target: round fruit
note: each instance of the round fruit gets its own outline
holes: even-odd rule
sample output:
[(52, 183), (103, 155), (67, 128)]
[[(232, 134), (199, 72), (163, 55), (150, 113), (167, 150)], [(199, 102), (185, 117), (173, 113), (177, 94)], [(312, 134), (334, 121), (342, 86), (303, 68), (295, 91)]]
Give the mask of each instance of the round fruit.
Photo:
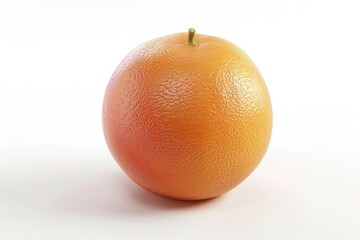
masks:
[(224, 39), (203, 35), (196, 35), (194, 30), (190, 28), (189, 33), (179, 33), (151, 40), (141, 45), (128, 54), (115, 71), (107, 87), (103, 107), (103, 126), (106, 140), (112, 155), (128, 176), (145, 189), (160, 195), (176, 199), (195, 200), (212, 198), (227, 192), (245, 179), (258, 165), (265, 153), (269, 143), (272, 125), (272, 113), (269, 95), (261, 74), (247, 55), (238, 47)]

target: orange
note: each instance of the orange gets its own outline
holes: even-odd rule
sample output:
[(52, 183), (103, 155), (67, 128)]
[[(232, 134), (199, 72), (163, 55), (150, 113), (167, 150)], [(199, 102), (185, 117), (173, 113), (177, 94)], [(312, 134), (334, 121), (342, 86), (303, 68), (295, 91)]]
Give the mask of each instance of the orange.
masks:
[(103, 105), (103, 125), (106, 142), (114, 158), (129, 177), (142, 187), (154, 193), (171, 198), (187, 200), (198, 200), (216, 197), (232, 189), (245, 179), (257, 166), (263, 157), (269, 144), (272, 126), (272, 113), (270, 99), (267, 88), (259, 71), (247, 55), (235, 45), (223, 39), (211, 36), (195, 34), (191, 28), (188, 33), (180, 33), (166, 36), (146, 42), (129, 53), (116, 69), (107, 87)]

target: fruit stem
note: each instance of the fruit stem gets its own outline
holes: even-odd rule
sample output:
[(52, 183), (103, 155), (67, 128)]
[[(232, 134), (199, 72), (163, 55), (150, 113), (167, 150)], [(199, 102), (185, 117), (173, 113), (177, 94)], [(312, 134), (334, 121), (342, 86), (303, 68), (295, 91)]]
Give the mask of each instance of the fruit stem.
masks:
[(194, 40), (195, 30), (194, 28), (190, 28), (188, 31), (188, 40), (187, 44), (191, 46), (195, 46), (196, 44), (196, 42)]

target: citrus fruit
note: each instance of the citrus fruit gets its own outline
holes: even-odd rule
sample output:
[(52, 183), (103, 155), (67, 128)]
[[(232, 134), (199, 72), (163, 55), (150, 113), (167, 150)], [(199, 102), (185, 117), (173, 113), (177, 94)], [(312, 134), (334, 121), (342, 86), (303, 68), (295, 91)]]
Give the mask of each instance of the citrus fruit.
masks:
[(127, 175), (142, 187), (154, 193), (171, 198), (187, 200), (198, 200), (216, 197), (232, 189), (245, 179), (257, 166), (263, 157), (269, 144), (272, 126), (272, 112), (270, 99), (267, 88), (260, 73), (252, 61), (240, 48), (226, 40), (216, 37), (196, 34), (193, 28), (187, 33), (179, 33), (158, 38), (144, 43), (129, 53), (116, 69), (108, 85), (103, 102), (103, 126), (105, 138), (112, 155)]

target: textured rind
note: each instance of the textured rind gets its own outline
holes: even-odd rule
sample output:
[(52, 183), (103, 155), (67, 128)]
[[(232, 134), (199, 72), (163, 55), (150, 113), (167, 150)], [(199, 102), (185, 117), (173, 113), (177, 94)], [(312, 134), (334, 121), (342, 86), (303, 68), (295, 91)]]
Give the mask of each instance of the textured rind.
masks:
[(233, 188), (246, 178), (258, 165), (265, 153), (269, 143), (272, 125), (272, 113), (269, 95), (261, 75), (248, 56), (234, 44), (219, 38), (202, 35), (195, 35), (196, 46), (186, 45), (187, 33), (180, 33), (152, 40), (143, 44), (131, 52), (121, 63), (113, 74), (105, 94), (103, 109), (103, 125), (105, 137), (110, 150), (115, 159), (130, 178), (149, 191), (172, 198), (191, 200), (205, 199), (215, 197)]

